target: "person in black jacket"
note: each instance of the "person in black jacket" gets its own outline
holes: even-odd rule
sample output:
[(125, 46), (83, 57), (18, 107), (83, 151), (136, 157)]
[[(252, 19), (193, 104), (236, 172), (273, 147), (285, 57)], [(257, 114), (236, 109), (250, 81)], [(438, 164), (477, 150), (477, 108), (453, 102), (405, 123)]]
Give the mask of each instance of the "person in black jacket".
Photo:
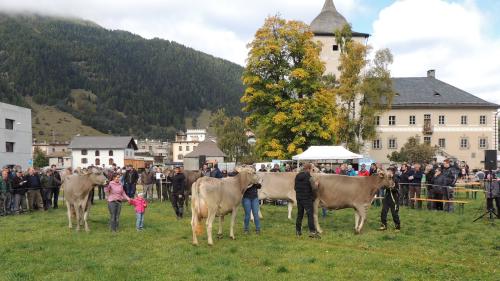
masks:
[(27, 191), (28, 197), (28, 208), (30, 211), (34, 210), (38, 210), (42, 208), (43, 200), (42, 201), (41, 190), (41, 183), (39, 174), (35, 172), (34, 168), (29, 168), (28, 171), (28, 175), (26, 176), (28, 193)]
[(138, 172), (131, 166), (133, 165), (129, 165), (128, 167), (127, 165), (126, 171), (124, 177), (124, 185), (125, 191), (128, 197), (133, 198), (134, 198), (136, 191), (136, 185), (138, 181), (139, 177)]
[(321, 238), (316, 230), (314, 223), (313, 212), (313, 202), (314, 198), (313, 187), (316, 188), (317, 183), (311, 183), (311, 177), (310, 172), (312, 168), (312, 164), (306, 163), (303, 168), (303, 171), (296, 175), (295, 180), (295, 184), (294, 188), (296, 193), (297, 205), (298, 209), (296, 223), (296, 233), (299, 237), (302, 233), (302, 222), (304, 214), (304, 210), (306, 211), (308, 219), (309, 237), (314, 238)]
[[(446, 176), (442, 173), (442, 169), (440, 168), (436, 168), (432, 180), (432, 191), (433, 199), (438, 200), (443, 200), (443, 196), (446, 191), (447, 193), (447, 184), (448, 184)], [(443, 210), (443, 203), (441, 202), (432, 202), (432, 209), (439, 210)]]
[(58, 200), (60, 191), (60, 187), (62, 183), (62, 180), (59, 172), (57, 171), (56, 166), (57, 165), (52, 165), (51, 168), (53, 173), (54, 181), (54, 186), (52, 190), (53, 201), (53, 205), (52, 203), (54, 209), (58, 209)]
[(260, 224), (260, 220), (258, 212), (259, 212), (259, 207), (258, 190), (262, 186), (259, 184), (254, 184), (246, 190), (243, 196), (242, 203), (245, 212), (244, 221), (244, 233), (247, 234), (249, 233), (249, 224), (251, 213), (253, 213), (254, 221), (256, 229), (256, 234), (260, 234), (261, 227)]
[[(446, 188), (443, 192), (445, 201), (446, 200), (453, 200), (454, 198), (454, 191), (453, 187), (455, 186), (456, 180), (456, 172), (454, 168), (452, 167), (449, 159), (445, 159), (442, 166), (442, 173), (445, 179), (446, 185), (445, 183)], [(444, 208), (445, 211), (449, 212), (453, 212), (454, 207), (452, 203), (445, 203)]]
[(184, 198), (186, 183), (186, 179), (184, 173), (182, 173), (180, 167), (176, 167), (174, 176), (168, 178), (172, 183), (172, 195), (171, 200), (172, 206), (176, 214), (178, 220), (183, 217), (183, 206), (185, 198)]
[(26, 196), (25, 198), (26, 191), (25, 187), (27, 183), (26, 179), (25, 179), (21, 170), (17, 170), (19, 171), (16, 171), (16, 175), (13, 180), (13, 184), (14, 204), (14, 211), (17, 215), (18, 214), (27, 210), (26, 201)]
[(422, 202), (420, 201), (415, 201), (410, 199), (417, 198), (420, 199), (421, 189), (421, 184), (423, 173), (421, 169), (421, 165), (419, 163), (415, 163), (414, 168), (410, 171), (409, 176), (408, 178), (410, 182), (409, 191), (409, 197), (410, 201), (409, 202), (411, 208), (414, 209), (414, 207), (416, 203), (418, 209), (422, 209)]
[[(399, 177), (394, 177), (395, 184), (393, 188), (383, 187), (386, 191), (382, 203), (383, 204), (381, 214), (381, 224), (380, 230), (387, 230), (387, 217), (388, 211), (390, 208), (396, 231), (400, 230), (399, 206), (399, 191), (398, 187), (399, 181)], [(393, 172), (394, 176), (396, 173), (396, 168), (388, 168)]]
[(403, 163), (400, 170), (399, 183), (399, 197), (400, 195), (399, 201), (399, 205), (406, 206), (410, 205), (409, 204), (409, 179), (408, 179), (410, 172), (407, 164)]

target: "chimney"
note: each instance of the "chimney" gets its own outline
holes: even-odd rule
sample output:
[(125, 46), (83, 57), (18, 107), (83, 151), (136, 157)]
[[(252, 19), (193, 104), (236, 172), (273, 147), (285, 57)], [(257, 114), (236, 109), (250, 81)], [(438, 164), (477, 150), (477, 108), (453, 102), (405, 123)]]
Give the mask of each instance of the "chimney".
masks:
[(435, 70), (433, 69), (431, 69), (427, 71), (427, 77), (430, 78), (435, 78)]

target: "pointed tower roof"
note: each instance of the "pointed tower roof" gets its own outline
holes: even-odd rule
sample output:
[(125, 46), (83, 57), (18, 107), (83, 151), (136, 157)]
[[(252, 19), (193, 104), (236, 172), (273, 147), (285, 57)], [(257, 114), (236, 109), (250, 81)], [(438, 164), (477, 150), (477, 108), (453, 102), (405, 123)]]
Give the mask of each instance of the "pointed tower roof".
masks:
[[(335, 7), (333, 0), (325, 0), (324, 5), (320, 13), (310, 24), (311, 30), (315, 35), (333, 35), (336, 29), (341, 29), (345, 24), (349, 24), (345, 17), (338, 12)], [(362, 33), (353, 32), (353, 36), (358, 36), (367, 37), (370, 35)]]

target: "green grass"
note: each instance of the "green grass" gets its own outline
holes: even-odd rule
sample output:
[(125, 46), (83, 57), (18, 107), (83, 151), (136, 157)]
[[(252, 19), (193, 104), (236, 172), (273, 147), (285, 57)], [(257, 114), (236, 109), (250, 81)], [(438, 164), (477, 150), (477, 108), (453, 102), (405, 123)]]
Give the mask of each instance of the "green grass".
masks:
[(200, 237), (200, 247), (191, 246), (190, 217), (180, 221), (175, 220), (170, 204), (154, 203), (147, 209), (144, 232), (136, 232), (134, 225), (135, 221), (133, 208), (123, 204), (120, 231), (117, 235), (112, 235), (107, 228), (108, 215), (105, 203), (99, 200), (91, 211), (90, 221), (91, 233), (76, 232), (67, 228), (66, 213), (64, 209), (0, 218), (0, 280), (209, 280), (500, 280), (498, 269), (498, 259), (500, 255), (500, 220), (494, 225), (484, 220), (472, 224), (482, 202), (479, 198), (467, 207), (464, 215), (401, 209), (402, 231), (398, 234), (391, 229), (385, 232), (378, 232), (380, 208), (372, 207), (369, 211), (369, 218), (362, 235), (354, 235), (353, 230), (354, 218), (352, 210), (337, 211), (321, 221), (324, 232), (321, 240), (312, 240), (305, 235), (297, 239), (294, 234), (294, 222), (286, 220), (286, 207), (263, 206), (262, 235), (244, 235), (242, 229), (242, 218), (243, 212), (240, 208), (235, 229), (236, 241), (228, 239), (229, 220), (226, 219), (223, 240), (216, 240), (213, 248), (206, 245), (206, 233)]

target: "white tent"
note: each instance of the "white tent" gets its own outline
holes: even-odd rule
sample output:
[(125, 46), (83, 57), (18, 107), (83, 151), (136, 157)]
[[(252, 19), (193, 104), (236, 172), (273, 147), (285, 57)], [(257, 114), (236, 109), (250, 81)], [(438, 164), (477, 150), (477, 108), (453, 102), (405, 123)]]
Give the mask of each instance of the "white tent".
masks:
[(344, 160), (359, 159), (363, 158), (363, 156), (352, 152), (348, 150), (342, 146), (310, 146), (307, 150), (300, 154), (293, 156), (292, 159), (296, 161), (311, 160)]

